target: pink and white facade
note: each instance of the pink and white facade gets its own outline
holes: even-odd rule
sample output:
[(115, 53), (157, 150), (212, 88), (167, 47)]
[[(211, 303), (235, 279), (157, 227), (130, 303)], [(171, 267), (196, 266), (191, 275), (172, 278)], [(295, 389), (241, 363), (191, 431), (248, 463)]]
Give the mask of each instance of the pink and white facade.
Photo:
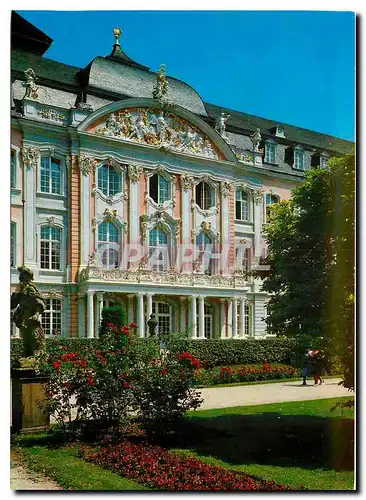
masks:
[(214, 106), (206, 104), (190, 86), (167, 76), (169, 103), (163, 105), (153, 94), (157, 75), (113, 48), (112, 56), (98, 57), (84, 70), (68, 67), (82, 83), (63, 82), (47, 73), (54, 67), (40, 54), (34, 54), (24, 63), (23, 74), (30, 61), (37, 78), (35, 91), (20, 70), (20, 50), (13, 57), (18, 66), (13, 71), (11, 214), (12, 261), (11, 280), (13, 289), (18, 281), (17, 266), (24, 264), (33, 270), (36, 284), (48, 302), (42, 321), (47, 334), (80, 337), (97, 337), (102, 308), (112, 303), (123, 303), (129, 320), (138, 322), (140, 336), (146, 336), (148, 320), (152, 311), (156, 314), (161, 332), (183, 331), (195, 339), (262, 337), (266, 335), (265, 323), (267, 294), (261, 291), (261, 281), (246, 274), (250, 267), (266, 251), (262, 233), (270, 204), (290, 197), (291, 191), (318, 157), (324, 159), (340, 152), (312, 144), (310, 131), (306, 143), (290, 139), (294, 127), (278, 125), (242, 129), (230, 118), (220, 127), (220, 115)]

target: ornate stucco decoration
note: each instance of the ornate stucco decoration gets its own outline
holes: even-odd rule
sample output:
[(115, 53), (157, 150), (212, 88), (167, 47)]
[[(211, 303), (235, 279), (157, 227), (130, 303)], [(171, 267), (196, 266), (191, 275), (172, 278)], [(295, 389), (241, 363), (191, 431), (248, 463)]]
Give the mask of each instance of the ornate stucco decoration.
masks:
[(226, 181), (222, 181), (221, 184), (221, 190), (224, 197), (226, 198), (230, 196), (232, 192), (234, 187), (234, 183)]
[(211, 230), (211, 222), (206, 221), (202, 221), (200, 227), (201, 225), (202, 230), (205, 232), (207, 232)]
[(134, 109), (130, 108), (111, 113), (106, 120), (96, 127), (95, 132), (99, 134), (120, 139), (126, 141), (152, 146), (166, 150), (179, 153), (183, 153), (215, 159), (219, 158), (217, 153), (208, 137), (202, 133), (199, 129), (185, 120), (171, 113), (161, 109), (143, 108)]
[(166, 212), (162, 210), (158, 210), (151, 215), (146, 214), (140, 215), (140, 228), (143, 241), (147, 239), (148, 232), (155, 227), (164, 230), (170, 234), (176, 241), (179, 238), (180, 230), (181, 219), (175, 219)]
[(188, 191), (188, 190), (192, 189), (192, 188), (194, 184), (194, 178), (191, 176), (187, 174), (183, 173), (180, 177), (182, 187), (184, 191)]
[(217, 119), (215, 125), (215, 129), (223, 138), (227, 140), (228, 138), (226, 134), (226, 125), (227, 121), (230, 116), (229, 114), (221, 113), (221, 114)]
[(158, 100), (163, 107), (169, 103), (168, 98), (168, 82), (166, 76), (166, 67), (163, 63), (160, 67), (159, 71), (156, 75), (156, 82), (154, 86), (152, 94), (153, 94), (154, 99)]
[(90, 157), (88, 157), (82, 153), (80, 153), (78, 161), (78, 165), (80, 170), (85, 176), (89, 175), (93, 170), (94, 172), (98, 161)]
[(252, 190), (252, 194), (254, 202), (258, 205), (260, 204), (263, 198), (263, 190), (258, 188), (259, 189), (254, 189)]
[(39, 109), (38, 113), (41, 117), (50, 120), (58, 122), (62, 122), (66, 120), (66, 116), (61, 113), (57, 112), (55, 109), (51, 108), (44, 108), (40, 110)]
[(57, 225), (56, 222), (55, 217), (51, 216), (51, 217), (46, 218), (46, 220), (48, 224), (48, 225), (52, 226), (56, 226)]
[(249, 151), (245, 151), (241, 152), (237, 152), (236, 155), (237, 159), (243, 163), (252, 164), (254, 160), (253, 155), (253, 153)]
[(50, 289), (50, 290), (41, 291), (42, 297), (46, 298), (59, 299), (63, 299), (66, 294), (63, 292), (59, 290), (54, 289)]
[(37, 78), (35, 73), (33, 69), (32, 68), (28, 68), (28, 69), (24, 71), (25, 78), (25, 82), (23, 82), (23, 86), (27, 89), (23, 98), (36, 99), (38, 98), (38, 88), (35, 83), (35, 81)]
[(23, 166), (33, 169), (37, 168), (38, 160), (40, 155), (40, 151), (38, 148), (32, 147), (23, 147), (21, 151)]
[(254, 152), (259, 152), (259, 145), (261, 141), (262, 137), (261, 136), (260, 130), (258, 127), (255, 132), (251, 135), (251, 139), (253, 144), (253, 148)]
[(108, 222), (113, 222), (116, 218), (118, 215), (118, 211), (116, 210), (111, 210), (107, 208), (106, 208), (103, 213), (104, 217), (104, 220)]
[(132, 183), (134, 183), (138, 182), (143, 172), (143, 168), (142, 165), (136, 164), (130, 164), (128, 167), (128, 169), (129, 177)]

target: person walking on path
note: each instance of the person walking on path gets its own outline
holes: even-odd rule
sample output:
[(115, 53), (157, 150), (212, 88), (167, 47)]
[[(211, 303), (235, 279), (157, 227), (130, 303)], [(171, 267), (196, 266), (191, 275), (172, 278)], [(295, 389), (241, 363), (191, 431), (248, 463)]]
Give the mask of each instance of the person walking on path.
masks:
[(322, 369), (323, 361), (321, 351), (317, 350), (313, 350), (312, 353), (313, 366), (312, 369), (313, 371), (314, 385), (322, 385), (323, 381), (322, 376), (321, 378), (322, 373)]
[(308, 376), (311, 376), (312, 370), (312, 351), (308, 348), (305, 355), (303, 363), (302, 373), (303, 381), (302, 386), (306, 386), (307, 384), (306, 380)]

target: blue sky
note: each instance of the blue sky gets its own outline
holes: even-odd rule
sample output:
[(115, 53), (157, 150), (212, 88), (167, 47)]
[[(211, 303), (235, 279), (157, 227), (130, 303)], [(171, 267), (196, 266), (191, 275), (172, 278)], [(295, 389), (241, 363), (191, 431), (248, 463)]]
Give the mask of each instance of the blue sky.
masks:
[(186, 82), (198, 92), (204, 101), (274, 120), (325, 133), (354, 141), (355, 86), (355, 65), (354, 61), (355, 41), (354, 13), (350, 12), (299, 11), (54, 11), (17, 11), (55, 40), (45, 57), (83, 68), (95, 57), (109, 55), (113, 44), (112, 27), (119, 26), (122, 30), (121, 45), (128, 56), (156, 72), (162, 62), (167, 65), (167, 74)]

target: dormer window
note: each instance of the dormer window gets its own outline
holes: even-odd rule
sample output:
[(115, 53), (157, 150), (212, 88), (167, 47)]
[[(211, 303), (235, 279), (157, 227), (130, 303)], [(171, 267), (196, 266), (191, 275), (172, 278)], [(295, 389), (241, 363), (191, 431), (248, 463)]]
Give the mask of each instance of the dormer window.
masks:
[(304, 170), (305, 167), (304, 162), (304, 150), (300, 148), (296, 147), (294, 150), (294, 168), (300, 170)]
[(150, 178), (149, 189), (150, 196), (157, 204), (161, 204), (171, 199), (171, 184), (163, 175), (155, 174)]
[(267, 140), (265, 144), (265, 162), (273, 164), (277, 163), (276, 160), (276, 144), (275, 142), (271, 140)]
[(214, 206), (214, 189), (206, 182), (200, 182), (196, 187), (196, 202), (199, 207), (203, 210), (207, 210)]

